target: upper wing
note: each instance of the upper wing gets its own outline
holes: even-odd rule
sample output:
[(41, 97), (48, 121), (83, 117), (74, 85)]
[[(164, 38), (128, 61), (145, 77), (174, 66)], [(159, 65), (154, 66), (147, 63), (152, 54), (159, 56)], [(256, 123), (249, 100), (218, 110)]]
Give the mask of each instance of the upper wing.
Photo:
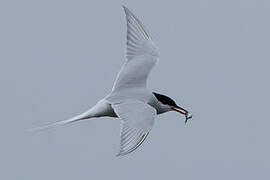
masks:
[(152, 107), (149, 105), (139, 101), (135, 100), (131, 100), (126, 102), (116, 104), (112, 106), (115, 112), (121, 120), (121, 132), (120, 137), (121, 135), (120, 151), (117, 156), (121, 156), (130, 153), (139, 147), (143, 142), (149, 133), (149, 132), (153, 126), (154, 122), (154, 119), (156, 115), (156, 110)]
[(147, 78), (151, 70), (156, 63), (158, 58), (158, 52), (156, 47), (152, 41), (150, 34), (148, 33), (143, 25), (139, 20), (130, 10), (123, 6), (126, 15), (127, 25), (127, 43), (126, 56), (127, 60), (126, 61), (119, 72), (113, 87), (112, 91), (115, 91), (124, 88), (142, 87), (146, 87)]

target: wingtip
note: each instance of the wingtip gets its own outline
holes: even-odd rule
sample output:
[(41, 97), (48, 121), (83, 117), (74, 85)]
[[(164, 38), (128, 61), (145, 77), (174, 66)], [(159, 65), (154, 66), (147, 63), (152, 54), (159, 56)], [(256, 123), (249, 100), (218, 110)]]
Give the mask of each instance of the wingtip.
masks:
[(132, 13), (131, 12), (125, 5), (122, 5), (122, 7), (124, 10), (126, 14)]
[(116, 157), (119, 157), (127, 155), (129, 153), (124, 153), (118, 152), (120, 153), (116, 154)]
[(116, 157), (124, 156), (129, 154), (133, 151), (121, 151), (121, 149), (118, 153), (117, 155), (116, 153)]
[(123, 155), (120, 151), (117, 155), (116, 153), (116, 157), (118, 157), (123, 156)]
[(122, 5), (122, 9), (123, 8), (125, 13), (127, 14), (128, 12), (128, 8), (124, 5)]

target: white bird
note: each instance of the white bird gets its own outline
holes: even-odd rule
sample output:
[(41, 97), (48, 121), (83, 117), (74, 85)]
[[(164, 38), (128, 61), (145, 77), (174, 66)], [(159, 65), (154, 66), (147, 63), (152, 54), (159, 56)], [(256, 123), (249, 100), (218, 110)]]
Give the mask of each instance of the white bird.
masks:
[(159, 57), (159, 54), (157, 48), (153, 42), (151, 36), (142, 23), (129, 9), (123, 6), (125, 12), (127, 24), (127, 39), (126, 60), (116, 78), (111, 92), (88, 111), (67, 120), (61, 121), (38, 128), (33, 129), (38, 130), (65, 124), (96, 117), (102, 117), (106, 116), (119, 118), (121, 121), (121, 131), (120, 136), (121, 140), (120, 145), (120, 150), (117, 156), (121, 156), (130, 153), (139, 147), (143, 143), (153, 126), (155, 117), (156, 115), (170, 111), (176, 111), (185, 115), (186, 121), (192, 117), (188, 111), (176, 104), (174, 100), (164, 95), (153, 92), (147, 89), (147, 79), (150, 72), (157, 62)]

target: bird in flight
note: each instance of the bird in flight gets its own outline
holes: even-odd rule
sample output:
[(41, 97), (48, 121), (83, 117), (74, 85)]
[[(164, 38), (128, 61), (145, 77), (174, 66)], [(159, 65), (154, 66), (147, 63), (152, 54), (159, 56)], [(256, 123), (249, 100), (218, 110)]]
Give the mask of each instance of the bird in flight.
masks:
[(96, 117), (103, 117), (107, 116), (112, 117), (119, 118), (121, 122), (120, 125), (120, 149), (117, 156), (122, 156), (131, 153), (143, 143), (153, 126), (154, 122), (155, 116), (170, 111), (175, 111), (185, 115), (185, 123), (192, 117), (189, 112), (175, 103), (170, 97), (151, 91), (147, 88), (147, 79), (151, 70), (155, 65), (159, 58), (159, 54), (157, 48), (153, 42), (151, 36), (142, 23), (129, 9), (124, 6), (123, 7), (126, 16), (127, 26), (126, 59), (115, 81), (111, 92), (104, 98), (100, 100), (97, 104), (87, 111), (70, 119), (53, 123), (39, 128), (35, 128), (34, 130), (39, 130), (61, 125), (72, 123), (78, 121)]

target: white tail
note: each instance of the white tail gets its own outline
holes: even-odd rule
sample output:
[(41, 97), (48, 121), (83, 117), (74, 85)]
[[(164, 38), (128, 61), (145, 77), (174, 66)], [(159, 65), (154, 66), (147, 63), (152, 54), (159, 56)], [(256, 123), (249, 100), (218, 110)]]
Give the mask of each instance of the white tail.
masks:
[(60, 121), (53, 123), (40, 127), (30, 129), (29, 131), (38, 131), (47, 129), (63, 125), (75, 122), (81, 120), (90, 118), (88, 114), (88, 116), (84, 115), (86, 114), (84, 113), (79, 115), (66, 120)]
[(29, 130), (32, 131), (36, 131), (43, 130), (67, 124), (75, 122), (81, 120), (95, 117), (99, 117), (108, 116), (115, 117), (115, 115), (112, 109), (110, 104), (103, 100), (101, 100), (93, 107), (87, 111), (81, 114), (66, 120), (60, 121), (46, 125), (44, 126), (31, 129)]

